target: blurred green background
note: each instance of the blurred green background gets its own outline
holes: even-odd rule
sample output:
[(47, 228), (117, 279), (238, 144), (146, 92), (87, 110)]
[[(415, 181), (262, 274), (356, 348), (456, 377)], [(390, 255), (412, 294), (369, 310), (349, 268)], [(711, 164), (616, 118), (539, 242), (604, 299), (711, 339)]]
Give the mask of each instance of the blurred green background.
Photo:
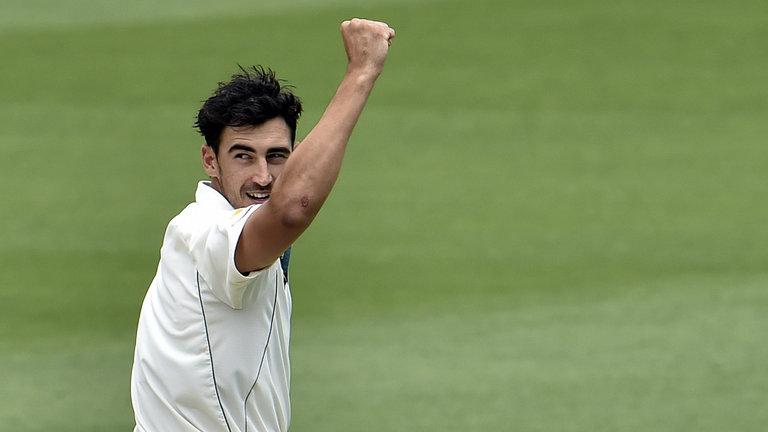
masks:
[(400, 1), (221, 1), (3, 0), (0, 7), (0, 144), (3, 181), (0, 215), (0, 431), (128, 431), (133, 427), (129, 381), (136, 322), (142, 298), (154, 273), (165, 224), (192, 199), (196, 180), (203, 178), (193, 120), (200, 103), (241, 64), (265, 64), (294, 86), (306, 105), (299, 133), (302, 137), (317, 120), (344, 73), (345, 59), (337, 25), (345, 19), (359, 15), (387, 21), (398, 31), (387, 65), (357, 128), (337, 187), (310, 231), (295, 245), (292, 259), (294, 431), (762, 431), (768, 423), (768, 344), (768, 209), (766, 176), (768, 124), (768, 5), (763, 1), (558, 0)]

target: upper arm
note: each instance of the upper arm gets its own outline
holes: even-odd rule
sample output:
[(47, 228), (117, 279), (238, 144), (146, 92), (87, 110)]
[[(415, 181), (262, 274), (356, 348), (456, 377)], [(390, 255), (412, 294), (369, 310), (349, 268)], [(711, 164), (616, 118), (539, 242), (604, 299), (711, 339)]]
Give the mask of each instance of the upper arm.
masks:
[(166, 238), (179, 239), (174, 242), (165, 241), (164, 246), (189, 255), (200, 278), (198, 282), (209, 288), (218, 299), (233, 308), (238, 309), (243, 308), (249, 292), (262, 285), (271, 272), (240, 272), (235, 263), (236, 250), (249, 216), (255, 212), (256, 208), (245, 208), (232, 212), (214, 212), (201, 215), (193, 221), (188, 220), (170, 224)]
[(290, 247), (309, 225), (311, 218), (299, 216), (293, 216), (271, 204), (271, 199), (253, 212), (245, 223), (235, 251), (235, 263), (237, 270), (244, 274), (267, 267), (276, 261), (288, 247)]

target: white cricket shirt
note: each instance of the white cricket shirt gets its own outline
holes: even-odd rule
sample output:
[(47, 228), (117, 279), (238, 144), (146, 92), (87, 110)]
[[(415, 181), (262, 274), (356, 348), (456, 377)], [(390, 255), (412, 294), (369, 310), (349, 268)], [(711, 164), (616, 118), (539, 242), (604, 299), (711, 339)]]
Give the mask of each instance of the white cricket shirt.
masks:
[(290, 418), (289, 386), (290, 382), (289, 350), (291, 295), (278, 260), (268, 268), (245, 275), (240, 274), (234, 263), (235, 248), (246, 220), (259, 206), (234, 209), (224, 197), (206, 182), (199, 182), (195, 200), (168, 224), (161, 250), (161, 256), (156, 275), (148, 290), (140, 313), (131, 383), (131, 394), (136, 420), (135, 432), (220, 431), (267, 432), (288, 430)]

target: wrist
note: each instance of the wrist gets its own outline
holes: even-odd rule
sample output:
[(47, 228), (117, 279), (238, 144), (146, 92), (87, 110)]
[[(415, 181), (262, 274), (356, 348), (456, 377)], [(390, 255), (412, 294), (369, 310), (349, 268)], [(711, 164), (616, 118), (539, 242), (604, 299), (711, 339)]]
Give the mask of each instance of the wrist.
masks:
[(347, 69), (345, 77), (358, 86), (372, 87), (375, 82), (381, 73), (381, 69), (371, 66), (363, 66), (350, 64)]

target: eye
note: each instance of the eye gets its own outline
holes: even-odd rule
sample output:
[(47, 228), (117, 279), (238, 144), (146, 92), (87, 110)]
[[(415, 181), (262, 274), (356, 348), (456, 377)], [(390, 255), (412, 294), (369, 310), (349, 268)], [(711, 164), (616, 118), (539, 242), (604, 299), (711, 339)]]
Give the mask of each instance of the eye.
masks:
[(239, 153), (234, 156), (235, 159), (245, 160), (250, 159), (250, 156), (248, 154), (244, 153)]
[(268, 159), (277, 160), (282, 159), (286, 159), (288, 156), (289, 155), (285, 153), (281, 153), (275, 152), (277, 153), (269, 153), (267, 156)]

